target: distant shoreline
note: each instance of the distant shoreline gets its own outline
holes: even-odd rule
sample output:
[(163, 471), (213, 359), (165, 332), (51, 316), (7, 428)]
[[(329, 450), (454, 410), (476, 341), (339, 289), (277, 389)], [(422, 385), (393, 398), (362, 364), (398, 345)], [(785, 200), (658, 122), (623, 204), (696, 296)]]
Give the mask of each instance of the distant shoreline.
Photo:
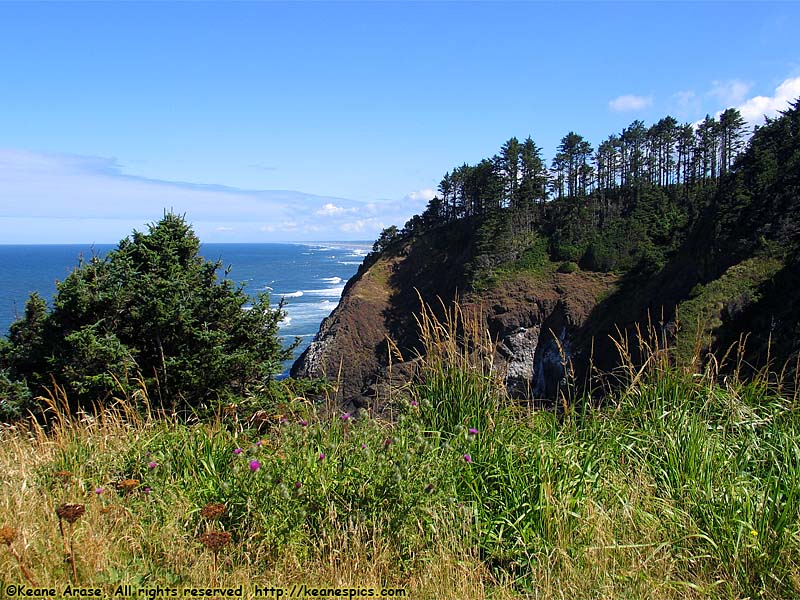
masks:
[[(236, 245), (240, 246), (251, 245), (293, 245), (316, 246), (327, 246), (339, 248), (358, 247), (372, 247), (374, 241), (366, 240), (340, 241), (330, 241), (322, 240), (320, 241), (278, 241), (246, 242), (201, 242), (201, 246), (227, 246)], [(18, 244), (16, 243), (6, 243), (0, 242), (0, 247), (16, 247), (20, 248), (50, 246), (87, 248), (98, 247), (107, 247), (112, 248), (117, 246), (119, 242), (112, 242), (94, 243), (90, 242), (62, 243), (49, 243), (51, 242)]]

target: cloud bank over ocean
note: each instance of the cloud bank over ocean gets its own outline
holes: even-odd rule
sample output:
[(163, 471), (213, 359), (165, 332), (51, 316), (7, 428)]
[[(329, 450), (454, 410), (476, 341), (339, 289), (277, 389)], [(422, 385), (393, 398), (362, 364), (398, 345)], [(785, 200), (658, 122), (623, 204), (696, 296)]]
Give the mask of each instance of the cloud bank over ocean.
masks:
[(0, 149), (0, 193), (4, 199), (0, 209), (0, 238), (5, 243), (113, 243), (126, 236), (134, 228), (141, 229), (168, 210), (186, 215), (204, 242), (240, 241), (247, 242), (372, 239), (389, 224), (401, 225), (414, 214), (422, 210), (431, 195), (412, 192), (402, 199), (365, 202), (310, 194), (289, 190), (256, 190), (145, 178), (126, 173), (124, 167), (114, 158), (36, 152), (16, 149)]

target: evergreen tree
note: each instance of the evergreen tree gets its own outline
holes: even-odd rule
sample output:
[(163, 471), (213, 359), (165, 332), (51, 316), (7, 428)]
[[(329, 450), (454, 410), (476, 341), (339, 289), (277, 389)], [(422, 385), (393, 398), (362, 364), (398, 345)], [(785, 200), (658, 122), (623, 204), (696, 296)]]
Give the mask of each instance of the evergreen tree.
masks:
[(116, 394), (132, 395), (141, 376), (153, 404), (174, 410), (205, 403), (229, 392), (239, 394), (268, 381), (291, 355), (291, 349), (283, 349), (277, 327), (284, 314), (280, 307), (271, 310), (268, 296), (262, 294), (254, 301), (228, 278), (218, 279), (217, 272), (222, 264), (204, 260), (199, 254), (200, 242), (182, 217), (167, 213), (160, 222), (149, 226), (147, 234), (136, 231), (103, 258), (95, 256), (75, 269), (57, 288), (52, 310), (48, 314), (43, 300), (34, 294), (28, 302), (25, 317), (11, 327), (9, 340), (1, 352), (0, 363), (14, 380), (26, 380), (36, 396), (54, 381), (65, 388), (72, 408), (102, 404)]
[(516, 137), (511, 137), (502, 147), (500, 153), (495, 159), (495, 163), (497, 167), (497, 173), (502, 182), (502, 191), (503, 205), (507, 207), (516, 207), (518, 196), (520, 156), (522, 149), (519, 142)]
[(738, 110), (734, 108), (730, 108), (721, 113), (718, 124), (720, 157), (719, 164), (720, 175), (724, 175), (730, 168), (733, 162), (744, 146), (743, 140), (745, 131), (745, 122)]
[(519, 193), (520, 203), (528, 212), (532, 211), (534, 206), (539, 205), (547, 199), (547, 186), (548, 180), (547, 171), (541, 156), (541, 150), (529, 136), (521, 145), (520, 156), (520, 174)]
[(589, 164), (589, 159), (592, 153), (592, 147), (582, 136), (570, 131), (561, 141), (558, 148), (558, 163), (559, 169), (565, 170), (564, 176), (566, 183), (567, 195), (573, 197), (579, 195), (585, 195), (591, 182), (591, 168)]
[(717, 168), (718, 160), (718, 123), (709, 114), (696, 129), (695, 159), (697, 178), (702, 181), (716, 178), (718, 174)]

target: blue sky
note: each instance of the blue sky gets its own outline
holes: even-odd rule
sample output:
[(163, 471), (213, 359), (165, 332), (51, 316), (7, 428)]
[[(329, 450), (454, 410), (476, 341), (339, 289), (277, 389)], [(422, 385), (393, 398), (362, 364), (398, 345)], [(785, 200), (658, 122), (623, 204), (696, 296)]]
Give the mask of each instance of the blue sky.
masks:
[(447, 169), (493, 155), (507, 138), (532, 136), (550, 160), (561, 137), (573, 129), (595, 144), (640, 118), (648, 124), (668, 114), (688, 123), (734, 105), (753, 123), (800, 95), (800, 2), (455, 3), (19, 3), (0, 2), (0, 243), (112, 243), (171, 209), (185, 213), (206, 242), (374, 239), (383, 226), (402, 223), (424, 207)]

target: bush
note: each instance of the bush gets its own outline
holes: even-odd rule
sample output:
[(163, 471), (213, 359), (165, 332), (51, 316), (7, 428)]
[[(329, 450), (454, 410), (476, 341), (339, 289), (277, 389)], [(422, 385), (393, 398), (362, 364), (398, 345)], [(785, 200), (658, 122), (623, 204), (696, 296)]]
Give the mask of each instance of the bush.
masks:
[(61, 385), (73, 409), (105, 404), (115, 395), (130, 397), (144, 386), (153, 405), (174, 410), (195, 407), (230, 392), (242, 394), (268, 381), (291, 355), (291, 349), (282, 349), (277, 327), (284, 314), (280, 307), (271, 310), (268, 295), (261, 295), (254, 301), (228, 278), (218, 279), (217, 271), (221, 264), (204, 260), (199, 254), (199, 240), (182, 217), (167, 213), (160, 222), (150, 225), (148, 234), (135, 231), (104, 258), (96, 256), (78, 266), (58, 287), (51, 312), (39, 295), (30, 296), (23, 319), (12, 325), (8, 341), (0, 350), (0, 368), (7, 368), (9, 381), (26, 380), (35, 396), (45, 394), (49, 385)]
[(558, 272), (563, 273), (574, 273), (580, 270), (578, 264), (574, 262), (570, 261), (568, 262), (563, 262), (558, 268)]

